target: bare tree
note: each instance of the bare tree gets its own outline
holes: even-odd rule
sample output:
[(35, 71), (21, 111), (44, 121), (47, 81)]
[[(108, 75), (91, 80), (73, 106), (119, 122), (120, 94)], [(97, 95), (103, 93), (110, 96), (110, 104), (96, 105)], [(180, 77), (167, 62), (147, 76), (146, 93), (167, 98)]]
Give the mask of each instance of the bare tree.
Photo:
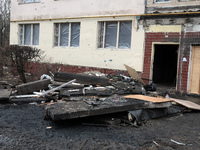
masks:
[(9, 0), (1, 0), (0, 3), (0, 21), (1, 19), (0, 24), (0, 45), (1, 47), (5, 47), (9, 45), (9, 40), (10, 24), (10, 5), (11, 1)]
[(0, 0), (0, 49), (1, 47), (0, 56), (0, 75), (3, 75), (3, 67), (5, 62), (3, 61), (7, 61), (3, 58), (2, 53), (3, 53), (2, 49), (4, 49), (9, 46), (9, 42), (10, 26), (10, 6), (11, 0)]

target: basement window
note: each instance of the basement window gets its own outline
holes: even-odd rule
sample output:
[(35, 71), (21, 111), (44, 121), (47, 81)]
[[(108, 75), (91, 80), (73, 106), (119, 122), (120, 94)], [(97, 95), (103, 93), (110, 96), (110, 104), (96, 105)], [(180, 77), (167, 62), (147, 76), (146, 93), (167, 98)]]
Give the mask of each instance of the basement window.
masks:
[(40, 0), (19, 0), (17, 1), (21, 4), (32, 3), (38, 3), (42, 1)]
[(155, 3), (164, 3), (171, 2), (171, 0), (154, 0)]
[(54, 26), (54, 46), (57, 47), (55, 46), (72, 47), (79, 47), (80, 33), (80, 24), (79, 22), (77, 23), (55, 23)]
[(111, 48), (126, 49), (130, 49), (131, 47), (131, 41), (132, 25), (132, 21), (108, 21), (104, 22), (99, 22), (99, 24), (98, 31), (99, 29), (98, 38), (98, 48)]
[(19, 45), (39, 45), (39, 24), (22, 24), (20, 25), (19, 26)]

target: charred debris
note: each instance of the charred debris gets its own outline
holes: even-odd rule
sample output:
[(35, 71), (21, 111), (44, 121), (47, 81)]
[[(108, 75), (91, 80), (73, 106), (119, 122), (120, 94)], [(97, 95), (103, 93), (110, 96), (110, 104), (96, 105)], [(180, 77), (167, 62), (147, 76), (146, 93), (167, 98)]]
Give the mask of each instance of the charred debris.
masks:
[[(129, 74), (130, 75), (114, 74), (105, 75), (99, 72), (87, 72), (84, 74), (80, 74), (57, 72), (51, 76), (43, 74), (40, 80), (19, 85), (14, 88), (13, 86), (1, 83), (4, 89), (0, 89), (0, 102), (17, 104), (26, 103), (40, 105), (45, 105), (45, 119), (49, 119), (56, 121), (70, 120), (81, 119), (85, 125), (96, 125), (125, 124), (137, 126), (149, 119), (176, 114), (191, 110), (200, 110), (200, 106), (194, 103), (182, 100), (172, 99), (166, 96), (165, 98), (159, 96), (159, 95), (156, 91), (156, 87), (154, 83), (149, 84), (145, 84), (136, 71), (132, 68), (126, 65), (125, 66)], [(6, 89), (6, 86), (10, 86), (11, 88)]]

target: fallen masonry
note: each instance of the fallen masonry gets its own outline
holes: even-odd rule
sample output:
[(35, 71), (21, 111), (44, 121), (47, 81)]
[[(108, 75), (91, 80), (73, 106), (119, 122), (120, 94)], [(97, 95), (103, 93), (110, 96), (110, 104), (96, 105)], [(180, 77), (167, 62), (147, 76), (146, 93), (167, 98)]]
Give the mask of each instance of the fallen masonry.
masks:
[(98, 99), (94, 98), (88, 98), (81, 100), (83, 101), (64, 102), (60, 103), (56, 103), (53, 105), (47, 107), (46, 110), (46, 115), (50, 117), (53, 121), (62, 120), (92, 116), (106, 114), (114, 113), (118, 112), (129, 111), (138, 109), (155, 108), (160, 108), (164, 107), (171, 106), (171, 102), (166, 102), (166, 105), (152, 105), (151, 102), (135, 99), (129, 99), (122, 97), (112, 97), (110, 98), (102, 98)]
[[(130, 75), (131, 76), (127, 76), (119, 74), (113, 74), (106, 77), (100, 77), (82, 74), (62, 73), (58, 72), (54, 74), (54, 79), (47, 75), (43, 75), (49, 78), (19, 85), (14, 89), (2, 89), (0, 92), (0, 103), (2, 100), (11, 103), (25, 103), (45, 105), (45, 117), (54, 121), (67, 120), (93, 117), (103, 115), (107, 115), (115, 113), (119, 114), (122, 113), (126, 114), (126, 119), (121, 119), (130, 124), (137, 125), (143, 121), (148, 119), (180, 113), (190, 110), (200, 110), (200, 106), (188, 101), (159, 97), (159, 95), (155, 93), (153, 97), (147, 96), (149, 91), (155, 91), (156, 89), (155, 84), (145, 84), (135, 70), (129, 66), (125, 65)], [(119, 122), (119, 118), (118, 120), (114, 122)]]

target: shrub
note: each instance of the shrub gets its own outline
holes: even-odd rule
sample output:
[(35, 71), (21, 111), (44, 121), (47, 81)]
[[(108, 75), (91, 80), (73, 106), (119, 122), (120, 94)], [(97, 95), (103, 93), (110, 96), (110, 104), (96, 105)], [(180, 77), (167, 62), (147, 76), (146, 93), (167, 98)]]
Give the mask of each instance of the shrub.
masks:
[(26, 83), (27, 81), (26, 82), (25, 71), (26, 73), (25, 68), (29, 68), (28, 67), (30, 61), (35, 61), (37, 62), (41, 60), (42, 58), (43, 51), (37, 48), (28, 46), (10, 45), (6, 50), (4, 53), (4, 57), (7, 57), (9, 61), (8, 63), (12, 66), (10, 67), (14, 67), (18, 73), (22, 81), (22, 82)]

